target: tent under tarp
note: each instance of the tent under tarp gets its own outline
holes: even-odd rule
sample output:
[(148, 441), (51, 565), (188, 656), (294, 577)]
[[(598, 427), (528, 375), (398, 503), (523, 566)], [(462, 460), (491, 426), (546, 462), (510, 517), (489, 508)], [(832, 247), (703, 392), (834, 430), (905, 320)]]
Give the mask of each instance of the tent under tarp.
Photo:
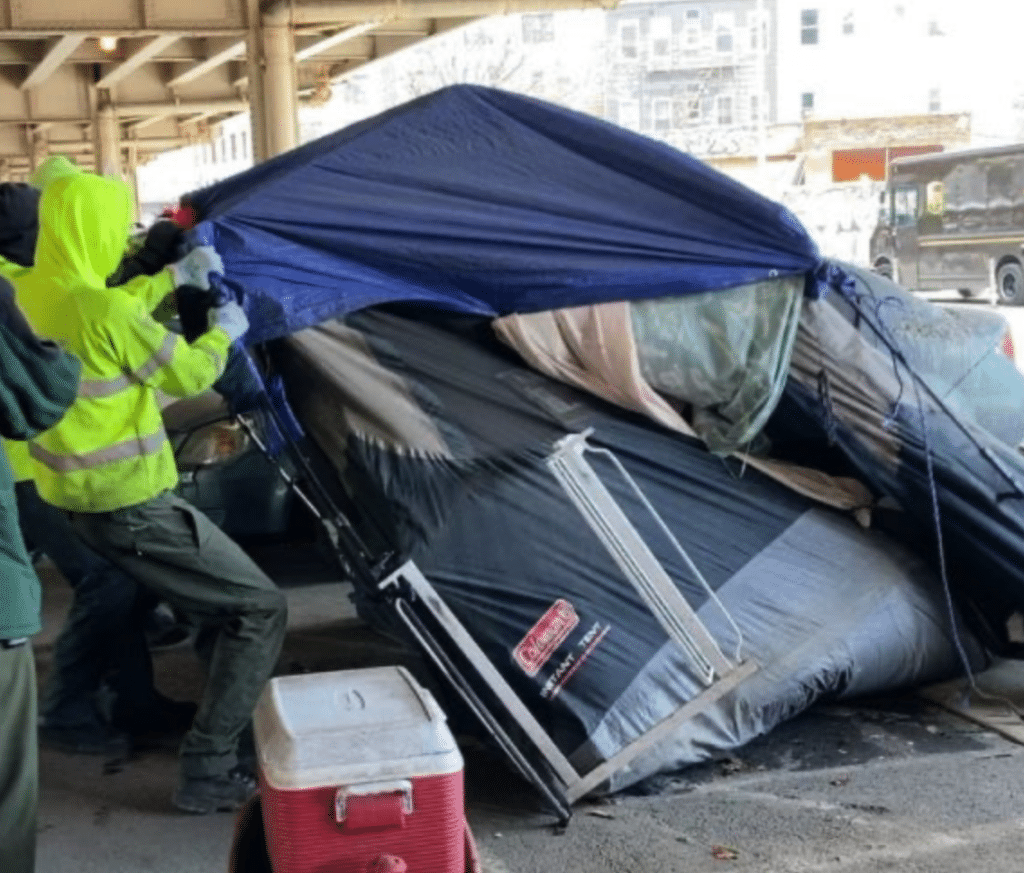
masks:
[(452, 86), (319, 139), (187, 197), (201, 220), (196, 235), (215, 244), (224, 259), (228, 285), (242, 296), (252, 324), (251, 343), (285, 335), (332, 317), (387, 301), (418, 301), (453, 311), (497, 315), (627, 299), (647, 299), (720, 289), (787, 276), (803, 276), (810, 294), (817, 297), (834, 278), (815, 276), (821, 265), (816, 246), (791, 212), (676, 149), (592, 117), (511, 93), (474, 86)]
[[(583, 769), (609, 761), (700, 694), (696, 661), (663, 619), (687, 613), (735, 663), (756, 666), (697, 712), (607, 774), (611, 789), (743, 743), (825, 695), (879, 691), (941, 677), (976, 662), (978, 647), (950, 607), (944, 582), (983, 616), (987, 639), (1012, 608), (1024, 609), (1024, 540), (1012, 411), (995, 409), (987, 422), (969, 392), (1020, 378), (965, 352), (952, 370), (926, 341), (903, 352), (890, 332), (870, 333), (883, 299), (866, 300), (864, 279), (821, 259), (811, 238), (788, 211), (686, 155), (621, 128), (529, 98), (484, 88), (460, 86), (442, 90), (344, 129), (188, 197), (200, 220), (195, 238), (215, 244), (225, 260), (227, 288), (241, 298), (251, 321), (250, 344), (288, 337), (270, 348), (301, 420), (353, 495), (367, 543), (413, 561), (437, 600), (471, 633), (465, 639), (513, 692), (555, 753)], [(648, 550), (671, 595), (655, 616), (624, 568), (635, 555), (615, 553), (552, 455), (568, 436), (591, 430), (592, 474)], [(900, 505), (913, 536), (903, 545), (868, 525), (877, 500)], [(360, 609), (381, 626), (395, 627), (395, 612), (372, 581), (360, 586)], [(935, 560), (934, 530), (948, 534), (956, 567)], [(959, 572), (961, 566), (985, 572), (981, 581)]]
[[(593, 428), (592, 444), (613, 451), (669, 526), (721, 602), (712, 601), (613, 468), (599, 463), (598, 472), (712, 634), (729, 650), (740, 642), (720, 607), (732, 614), (742, 636), (742, 654), (761, 668), (720, 701), (613, 775), (606, 787), (618, 790), (648, 775), (687, 764), (741, 745), (828, 695), (853, 695), (884, 691), (954, 674), (960, 667), (941, 586), (926, 563), (881, 533), (861, 528), (849, 515), (831, 510), (732, 460), (715, 457), (699, 444), (538, 373), (517, 361), (492, 338), (486, 321), (432, 317), (420, 310), (413, 318), (373, 311), (300, 332), (277, 355), (299, 415), (346, 479), (357, 486), (361, 507), (409, 554), (568, 758), (584, 770), (608, 759), (695, 695), (700, 688), (684, 655), (650, 614), (544, 463), (555, 442), (567, 432)], [(514, 653), (538, 621), (558, 602), (570, 607), (579, 622), (530, 674)], [(385, 608), (362, 592), (359, 609), (376, 624), (393, 627)], [(568, 680), (562, 665), (575, 655), (578, 659)], [(961, 629), (961, 637), (976, 655), (971, 636)]]

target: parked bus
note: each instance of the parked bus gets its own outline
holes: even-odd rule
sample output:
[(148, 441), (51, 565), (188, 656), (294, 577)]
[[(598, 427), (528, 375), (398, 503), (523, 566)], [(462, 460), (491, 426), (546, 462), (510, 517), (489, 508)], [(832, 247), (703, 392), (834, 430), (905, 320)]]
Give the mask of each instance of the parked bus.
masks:
[(872, 267), (907, 288), (920, 291), (957, 289), (963, 297), (981, 296), (994, 288), (997, 302), (1024, 306), (1024, 144), (1010, 146), (940, 153), (897, 159), (891, 163), (886, 189), (883, 193), (878, 224), (871, 237), (870, 254)]

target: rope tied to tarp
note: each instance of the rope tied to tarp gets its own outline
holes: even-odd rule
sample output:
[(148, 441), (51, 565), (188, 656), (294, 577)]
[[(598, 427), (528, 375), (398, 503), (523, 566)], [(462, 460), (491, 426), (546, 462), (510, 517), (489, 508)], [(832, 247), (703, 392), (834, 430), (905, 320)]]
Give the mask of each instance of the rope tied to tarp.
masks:
[(1012, 478), (979, 443), (974, 436), (908, 362), (894, 333), (887, 322), (885, 307), (896, 304), (901, 310), (905, 304), (893, 295), (876, 296), (870, 288), (864, 293), (858, 293), (855, 287), (844, 288), (843, 296), (854, 310), (858, 319), (868, 326), (881, 341), (890, 356), (899, 388), (897, 399), (882, 423), (888, 428), (895, 423), (905, 386), (902, 375), (905, 370), (913, 386), (922, 435), (925, 469), (931, 512), (931, 523), (934, 528), (940, 581), (942, 586), (954, 646), (967, 677), (968, 689), (965, 695), (965, 705), (972, 692), (987, 697), (979, 688), (961, 634), (950, 582), (943, 531), (942, 512), (935, 468), (931, 432), (928, 422), (926, 394), (936, 406), (965, 433), (981, 455), (1014, 484)]

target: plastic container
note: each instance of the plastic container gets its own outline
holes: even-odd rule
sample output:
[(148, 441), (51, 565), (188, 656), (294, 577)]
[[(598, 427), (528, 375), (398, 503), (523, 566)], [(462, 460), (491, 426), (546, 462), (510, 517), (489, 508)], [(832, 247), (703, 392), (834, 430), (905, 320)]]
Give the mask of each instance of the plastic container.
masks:
[(465, 873), (466, 861), (462, 757), (438, 704), (402, 667), (385, 667), (272, 678), (257, 703), (254, 718), (263, 817), (268, 851), (275, 873), (363, 873), (400, 858), (409, 873)]

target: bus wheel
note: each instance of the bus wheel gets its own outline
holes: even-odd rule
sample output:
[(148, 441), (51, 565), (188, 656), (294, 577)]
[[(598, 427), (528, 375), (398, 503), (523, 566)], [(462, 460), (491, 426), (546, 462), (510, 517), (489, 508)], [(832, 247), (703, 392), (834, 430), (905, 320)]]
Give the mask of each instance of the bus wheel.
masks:
[(1014, 260), (1003, 264), (998, 268), (996, 276), (996, 286), (998, 302), (1007, 305), (1024, 305), (1024, 268)]

